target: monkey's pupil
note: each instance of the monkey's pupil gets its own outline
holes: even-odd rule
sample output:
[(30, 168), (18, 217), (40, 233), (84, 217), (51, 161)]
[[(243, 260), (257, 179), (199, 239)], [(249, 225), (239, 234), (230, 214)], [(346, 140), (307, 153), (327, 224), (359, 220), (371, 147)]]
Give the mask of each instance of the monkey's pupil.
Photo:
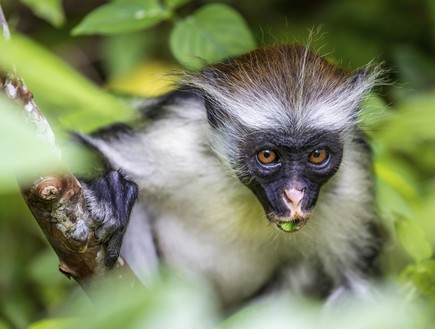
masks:
[(319, 158), (321, 156), (321, 152), (319, 150), (315, 150), (312, 154), (314, 158)]
[(265, 150), (264, 152), (263, 150), (263, 155), (266, 159), (270, 157), (271, 156), (271, 152), (269, 150)]

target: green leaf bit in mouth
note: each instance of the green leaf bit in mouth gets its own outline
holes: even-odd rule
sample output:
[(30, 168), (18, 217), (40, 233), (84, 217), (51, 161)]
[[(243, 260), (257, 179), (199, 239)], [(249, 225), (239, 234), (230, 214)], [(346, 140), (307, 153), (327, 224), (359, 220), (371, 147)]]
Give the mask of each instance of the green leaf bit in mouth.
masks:
[(280, 222), (277, 226), (282, 230), (286, 232), (293, 232), (298, 230), (299, 229), (299, 225), (297, 225), (301, 222), (299, 220), (296, 220), (292, 221)]

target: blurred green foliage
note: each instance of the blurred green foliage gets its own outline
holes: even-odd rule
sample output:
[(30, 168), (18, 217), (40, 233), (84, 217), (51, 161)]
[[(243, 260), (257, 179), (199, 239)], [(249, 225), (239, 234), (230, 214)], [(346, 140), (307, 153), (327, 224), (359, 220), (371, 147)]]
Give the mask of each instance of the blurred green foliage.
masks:
[(20, 117), (12, 113), (10, 103), (0, 98), (0, 151), (2, 155), (0, 165), (0, 328), (25, 328), (32, 322), (32, 329), (81, 327), (88, 328), (213, 328), (310, 328), (314, 327), (391, 328), (430, 328), (434, 326), (435, 272), (433, 253), (435, 246), (435, 0), (320, 0), (304, 1), (273, 0), (258, 2), (246, 0), (228, 0), (216, 5), (210, 1), (186, 0), (145, 1), (133, 0), (74, 0), (0, 0), (14, 34), (10, 43), (0, 40), (0, 66), (8, 67), (13, 63), (24, 78), (39, 105), (62, 140), (65, 130), (89, 131), (113, 121), (132, 117), (131, 106), (103, 89), (115, 79), (123, 79), (128, 84), (139, 82), (130, 78), (143, 64), (158, 61), (169, 69), (175, 64), (196, 69), (205, 64), (247, 51), (259, 44), (300, 41), (306, 43), (312, 29), (323, 26), (313, 39), (313, 47), (348, 69), (355, 69), (372, 61), (384, 63), (386, 83), (365, 101), (362, 125), (371, 138), (374, 151), (379, 212), (391, 238), (380, 261), (389, 287), (378, 290), (381, 297), (369, 304), (350, 301), (345, 310), (327, 312), (315, 303), (283, 297), (245, 308), (220, 324), (211, 297), (202, 286), (169, 277), (155, 283), (147, 293), (112, 291), (93, 306), (76, 286), (57, 272), (57, 260), (18, 193), (13, 172), (24, 172), (37, 166), (45, 167), (43, 152), (29, 137)]
[(242, 17), (230, 7), (220, 4), (210, 4), (199, 9), (194, 14), (176, 22), (173, 30), (170, 36), (170, 48), (172, 53), (179, 62), (185, 66), (191, 68), (200, 68), (204, 63), (214, 63), (227, 57), (238, 55), (254, 49), (256, 44), (250, 31), (247, 27)]
[(35, 15), (45, 20), (58, 27), (62, 25), (65, 21), (65, 17), (62, 6), (62, 0), (41, 0), (37, 1), (33, 0), (20, 0), (21, 2), (29, 7)]
[(157, 0), (152, 0), (147, 2), (135, 0), (126, 0), (124, 1), (115, 1), (101, 6), (93, 11), (88, 15), (84, 19), (77, 27), (72, 30), (73, 35), (86, 34), (96, 34), (109, 35), (127, 33), (152, 27), (162, 21), (170, 18), (171, 14), (171, 8), (164, 6)]
[(221, 4), (212, 4), (206, 5), (180, 20), (176, 15), (176, 8), (190, 1), (182, 0), (173, 0), (165, 1), (117, 0), (99, 7), (87, 15), (79, 25), (72, 30), (73, 35), (90, 34), (114, 35), (134, 32), (148, 29), (163, 21), (172, 20), (174, 26), (170, 36), (170, 49), (175, 58), (186, 67), (199, 68), (205, 63), (212, 63), (230, 56), (241, 54), (255, 48), (255, 42), (242, 17), (231, 7)]

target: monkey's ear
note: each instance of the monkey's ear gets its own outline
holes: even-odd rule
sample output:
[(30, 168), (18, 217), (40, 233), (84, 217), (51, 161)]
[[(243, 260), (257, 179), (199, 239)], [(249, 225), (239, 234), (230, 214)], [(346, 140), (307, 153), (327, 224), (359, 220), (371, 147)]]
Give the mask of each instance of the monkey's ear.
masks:
[[(218, 128), (230, 120), (228, 113), (224, 110), (220, 104), (208, 93), (205, 90), (200, 93), (202, 94), (209, 124), (214, 128)], [(206, 85), (212, 86), (219, 80), (219, 76), (217, 71), (211, 68), (207, 68), (200, 72), (201, 80), (207, 81)]]
[(228, 115), (217, 103), (212, 100), (211, 96), (205, 93), (206, 94), (203, 94), (204, 103), (206, 111), (208, 121), (211, 127), (216, 128), (218, 128), (225, 124), (229, 119)]
[(218, 75), (216, 71), (212, 69), (208, 68), (210, 69), (205, 69), (200, 72), (202, 73), (200, 73), (202, 77), (208, 80), (216, 80), (218, 79)]
[(222, 93), (222, 89), (219, 84), (219, 81), (223, 79), (218, 70), (212, 67), (208, 67), (200, 72), (192, 75), (190, 81), (188, 80), (187, 84), (192, 88), (196, 94), (200, 95), (203, 99), (208, 121), (211, 127), (217, 129), (222, 127), (231, 122), (232, 122), (229, 114), (219, 101), (216, 96)]
[(218, 125), (217, 112), (214, 107), (211, 100), (210, 96), (208, 94), (204, 94), (203, 96), (207, 117), (209, 123), (213, 128), (217, 128)]

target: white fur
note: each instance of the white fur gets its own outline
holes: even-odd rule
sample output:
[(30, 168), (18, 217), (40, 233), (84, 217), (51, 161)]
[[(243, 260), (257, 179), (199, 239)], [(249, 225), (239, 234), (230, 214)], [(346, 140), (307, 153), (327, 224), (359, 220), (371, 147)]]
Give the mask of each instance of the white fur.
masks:
[[(358, 106), (364, 96), (375, 84), (380, 73), (378, 69), (375, 68), (358, 82), (353, 81), (355, 77), (351, 77), (341, 85), (337, 86), (325, 96), (322, 89), (316, 90), (317, 86), (305, 86), (305, 60), (302, 60), (302, 66), (298, 68), (299, 82), (297, 86), (291, 86), (298, 92), (286, 99), (282, 96), (292, 92), (277, 84), (266, 90), (259, 80), (253, 80), (249, 78), (250, 73), (246, 71), (245, 75), (254, 84), (245, 89), (238, 81), (225, 80), (225, 82), (214, 78), (205, 79), (201, 76), (195, 76), (188, 78), (186, 82), (210, 95), (213, 102), (225, 112), (231, 113), (242, 124), (251, 129), (292, 129), (293, 131), (310, 129), (346, 130), (354, 125), (358, 117)], [(319, 76), (319, 80), (324, 79)]]

